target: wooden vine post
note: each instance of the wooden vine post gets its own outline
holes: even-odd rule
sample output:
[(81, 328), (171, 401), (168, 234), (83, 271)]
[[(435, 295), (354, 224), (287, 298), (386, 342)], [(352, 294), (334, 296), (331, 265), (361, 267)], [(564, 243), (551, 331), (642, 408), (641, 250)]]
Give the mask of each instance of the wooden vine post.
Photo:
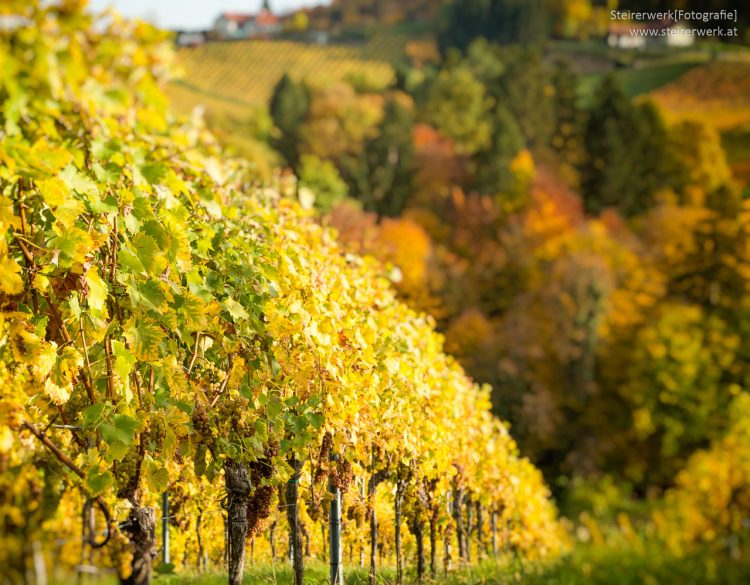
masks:
[(170, 564), (170, 553), (169, 530), (169, 494), (165, 491), (162, 495), (162, 561), (165, 565)]

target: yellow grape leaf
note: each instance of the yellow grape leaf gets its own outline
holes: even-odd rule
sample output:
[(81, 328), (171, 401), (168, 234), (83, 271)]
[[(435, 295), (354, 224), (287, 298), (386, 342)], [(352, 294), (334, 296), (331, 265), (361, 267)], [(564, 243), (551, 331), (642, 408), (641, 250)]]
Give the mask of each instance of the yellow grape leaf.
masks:
[(0, 227), (4, 230), (10, 227), (17, 229), (20, 229), (21, 225), (20, 218), (14, 214), (13, 203), (9, 198), (0, 195)]
[(49, 377), (45, 383), (44, 390), (47, 395), (54, 403), (59, 405), (65, 403), (69, 398), (71, 393), (72, 385), (68, 384), (61, 386), (53, 382)]
[(68, 196), (70, 195), (70, 188), (58, 177), (51, 177), (37, 182), (37, 186), (46, 204), (53, 208), (63, 204)]
[(105, 304), (108, 296), (108, 290), (107, 285), (100, 276), (97, 267), (93, 267), (88, 270), (85, 277), (88, 287), (88, 294), (87, 296), (89, 307), (95, 311), (100, 312), (106, 312)]
[(10, 295), (15, 295), (23, 292), (24, 284), (20, 276), (21, 267), (12, 259), (7, 257), (0, 257), (0, 291)]
[(54, 341), (49, 343), (44, 343), (41, 348), (32, 365), (32, 370), (37, 380), (41, 381), (47, 378), (57, 361), (57, 345)]

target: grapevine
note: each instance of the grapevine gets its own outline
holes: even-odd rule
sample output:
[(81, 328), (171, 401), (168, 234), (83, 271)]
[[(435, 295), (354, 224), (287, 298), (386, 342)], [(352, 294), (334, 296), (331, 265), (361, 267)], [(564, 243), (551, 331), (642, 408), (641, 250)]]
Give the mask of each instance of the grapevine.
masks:
[[(332, 233), (294, 201), (283, 182), (260, 189), (251, 184), (252, 165), (226, 156), (200, 123), (172, 116), (161, 89), (172, 65), (164, 34), (147, 25), (112, 18), (101, 21), (76, 7), (11, 1), (20, 23), (0, 32), (0, 59), (7, 74), (0, 79), (2, 145), (0, 151), (0, 382), (6, 391), (0, 396), (0, 561), (15, 576), (24, 574), (26, 539), (78, 541), (82, 503), (93, 498), (110, 518), (111, 542), (92, 553), (92, 562), (117, 569), (121, 579), (145, 584), (154, 561), (155, 505), (163, 491), (178, 491), (174, 542), (199, 547), (179, 563), (222, 562), (222, 514), (226, 515), (232, 583), (241, 582), (246, 539), (259, 540), (266, 521), (278, 522), (273, 493), (293, 478), (307, 503), (301, 526), (324, 521), (332, 497), (324, 482), (351, 494), (355, 477), (395, 485), (408, 496), (408, 508), (423, 505), (417, 495), (426, 480), (435, 502), (449, 495), (459, 468), (462, 488), (513, 518), (513, 544), (529, 557), (558, 554), (564, 541), (540, 474), (520, 456), (504, 425), (490, 414), (489, 388), (479, 388), (444, 350), (433, 321), (401, 304), (374, 260), (345, 254)], [(386, 518), (390, 495), (382, 488), (350, 508), (353, 532), (373, 515)], [(72, 568), (81, 560), (68, 551), (60, 564)], [(306, 462), (296, 471), (289, 462)]]

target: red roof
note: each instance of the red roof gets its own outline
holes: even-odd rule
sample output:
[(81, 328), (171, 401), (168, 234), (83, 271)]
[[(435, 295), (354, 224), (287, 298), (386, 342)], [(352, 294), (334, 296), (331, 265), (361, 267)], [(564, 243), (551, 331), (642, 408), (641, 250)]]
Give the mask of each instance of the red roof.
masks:
[(228, 21), (235, 22), (240, 25), (242, 25), (249, 21), (254, 19), (256, 17), (251, 14), (240, 13), (226, 12), (221, 15), (221, 17)]
[(263, 11), (257, 16), (255, 20), (257, 25), (262, 26), (271, 26), (275, 25), (279, 23), (279, 18), (271, 12), (267, 11)]

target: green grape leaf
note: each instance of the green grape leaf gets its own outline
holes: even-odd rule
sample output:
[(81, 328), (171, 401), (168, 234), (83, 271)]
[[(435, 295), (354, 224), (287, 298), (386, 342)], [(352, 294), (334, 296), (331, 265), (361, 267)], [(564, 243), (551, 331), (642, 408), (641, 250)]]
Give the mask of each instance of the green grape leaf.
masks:
[(128, 293), (134, 306), (142, 305), (151, 310), (161, 313), (165, 312), (168, 308), (167, 300), (171, 300), (171, 296), (168, 291), (166, 283), (151, 279), (136, 285), (128, 286)]
[(274, 396), (269, 398), (268, 402), (266, 405), (266, 411), (269, 418), (274, 418), (280, 414), (283, 409), (283, 405), (281, 401), (278, 397)]
[(107, 455), (110, 461), (120, 461), (125, 458), (128, 453), (130, 449), (130, 446), (119, 442), (115, 442), (108, 445), (107, 451)]
[(118, 212), (118, 204), (117, 199), (111, 195), (102, 200), (96, 200), (91, 203), (91, 211), (95, 213), (110, 214), (114, 214)]
[(227, 311), (230, 315), (235, 321), (248, 319), (249, 315), (242, 305), (236, 301), (228, 297), (222, 304)]
[(141, 174), (150, 184), (155, 185), (161, 182), (165, 175), (166, 175), (167, 169), (163, 164), (150, 164), (139, 167), (139, 170)]
[(98, 187), (94, 181), (79, 171), (72, 165), (68, 165), (58, 176), (68, 187), (70, 190), (75, 191), (90, 198), (91, 201), (98, 201), (99, 193)]
[(82, 411), (83, 427), (87, 429), (96, 428), (101, 421), (107, 407), (106, 407), (105, 403), (98, 402), (87, 407)]
[(86, 485), (90, 496), (95, 497), (101, 495), (111, 487), (115, 485), (115, 479), (111, 472), (107, 471), (100, 473), (94, 469), (90, 469), (86, 477)]
[(108, 443), (120, 442), (125, 445), (132, 445), (135, 439), (135, 435), (141, 425), (137, 420), (129, 416), (122, 414), (116, 414), (107, 422), (102, 423), (100, 429), (102, 434), (102, 438)]
[(308, 416), (310, 420), (310, 424), (316, 429), (320, 429), (324, 425), (325, 419), (323, 415), (319, 413), (310, 413)]
[(121, 267), (124, 267), (138, 274), (142, 274), (146, 272), (145, 268), (139, 257), (134, 254), (125, 248), (121, 248), (118, 252), (117, 257), (118, 262)]
[(293, 426), (295, 433), (301, 434), (306, 431), (310, 423), (306, 415), (300, 415), (295, 417), (294, 416), (294, 421)]

